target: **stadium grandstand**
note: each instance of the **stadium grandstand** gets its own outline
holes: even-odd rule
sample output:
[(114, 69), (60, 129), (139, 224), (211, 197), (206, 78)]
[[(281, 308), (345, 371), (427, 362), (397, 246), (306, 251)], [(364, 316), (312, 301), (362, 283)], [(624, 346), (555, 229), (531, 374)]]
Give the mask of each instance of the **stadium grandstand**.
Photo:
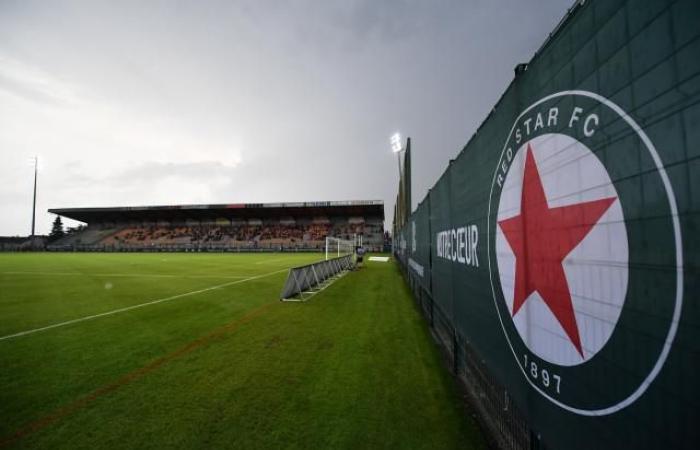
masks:
[(193, 205), (50, 209), (50, 213), (85, 223), (84, 227), (50, 244), (46, 249), (56, 251), (315, 251), (324, 250), (326, 236), (352, 240), (361, 235), (364, 247), (371, 251), (382, 251), (384, 244), (384, 201), (362, 201)]

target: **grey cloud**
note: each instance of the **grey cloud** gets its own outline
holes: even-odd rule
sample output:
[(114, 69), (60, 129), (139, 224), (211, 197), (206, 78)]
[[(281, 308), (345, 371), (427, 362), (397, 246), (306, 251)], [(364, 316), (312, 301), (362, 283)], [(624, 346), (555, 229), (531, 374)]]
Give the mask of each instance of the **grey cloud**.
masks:
[[(0, 104), (0, 150), (4, 161), (14, 149), (44, 155), (64, 170), (40, 180), (42, 207), (193, 202), (319, 200), (383, 198), (389, 222), (397, 187), (396, 159), (389, 151), (389, 136), (397, 130), (413, 138), (413, 202), (421, 198), (476, 129), (511, 80), (515, 64), (528, 60), (566, 11), (573, 0), (492, 0), (437, 0), (259, 1), (255, 0), (186, 2), (45, 2), (41, 1), (0, 2), (0, 54), (78, 87), (91, 100), (72, 116), (60, 116), (61, 111), (46, 112), (40, 105), (59, 106), (63, 92), (32, 85), (29, 80), (0, 79), (0, 89), (13, 93), (12, 104)], [(14, 213), (8, 207), (0, 218), (0, 234), (16, 233), (27, 212)], [(236, 166), (221, 160), (222, 148), (236, 149), (243, 161)], [(115, 113), (98, 121), (90, 121), (93, 104)], [(0, 178), (21, 182), (6, 166), (0, 163)], [(16, 195), (0, 185), (0, 198)], [(169, 139), (179, 149), (168, 156)], [(126, 159), (134, 159), (132, 166), (123, 166)]]
[(135, 163), (130, 167), (102, 177), (93, 176), (82, 173), (73, 173), (68, 175), (64, 181), (80, 186), (103, 185), (122, 186), (126, 184), (148, 185), (169, 178), (175, 178), (202, 183), (212, 182), (213, 180), (230, 178), (234, 176), (237, 166), (227, 164), (217, 161), (185, 162), (161, 162), (150, 161)]
[(175, 163), (169, 162), (170, 163), (151, 162), (140, 164), (108, 178), (113, 181), (134, 180), (144, 181), (156, 179), (163, 177), (173, 177), (201, 181), (205, 181), (223, 177), (225, 178), (233, 176), (236, 166), (226, 164), (216, 161), (203, 161), (201, 162)]
[(63, 99), (43, 89), (38, 88), (30, 84), (5, 76), (0, 72), (0, 91), (4, 91), (11, 94), (26, 100), (38, 103), (43, 105), (60, 106), (66, 106), (67, 102)]

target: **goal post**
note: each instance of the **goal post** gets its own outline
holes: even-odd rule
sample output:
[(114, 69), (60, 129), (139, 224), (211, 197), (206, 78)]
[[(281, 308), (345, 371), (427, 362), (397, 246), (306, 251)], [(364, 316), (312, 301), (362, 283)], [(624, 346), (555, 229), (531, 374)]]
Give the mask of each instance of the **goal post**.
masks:
[(356, 246), (356, 238), (353, 240), (347, 240), (328, 236), (330, 237), (326, 237), (325, 246), (325, 259), (327, 260), (353, 254)]

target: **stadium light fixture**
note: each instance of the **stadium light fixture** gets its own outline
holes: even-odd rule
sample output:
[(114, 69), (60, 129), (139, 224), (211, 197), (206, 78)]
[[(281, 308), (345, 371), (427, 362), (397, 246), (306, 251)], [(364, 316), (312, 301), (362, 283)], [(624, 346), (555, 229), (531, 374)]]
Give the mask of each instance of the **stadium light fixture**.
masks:
[(391, 144), (392, 152), (397, 155), (397, 159), (399, 174), (399, 179), (401, 179), (401, 153), (404, 149), (401, 140), (401, 136), (398, 131), (391, 136), (390, 140)]
[(394, 153), (398, 153), (402, 151), (403, 147), (401, 141), (401, 137), (400, 133), (397, 132), (393, 135), (392, 135), (390, 140), (391, 144), (392, 152)]

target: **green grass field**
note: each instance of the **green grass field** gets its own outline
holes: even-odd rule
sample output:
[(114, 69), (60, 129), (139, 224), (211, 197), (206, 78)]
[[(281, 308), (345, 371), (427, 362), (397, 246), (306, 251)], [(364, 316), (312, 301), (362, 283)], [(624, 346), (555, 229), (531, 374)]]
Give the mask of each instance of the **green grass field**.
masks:
[(288, 268), (321, 258), (319, 254), (0, 254), (0, 447), (49, 448), (484, 448), (484, 442), (475, 424), (464, 411), (456, 389), (394, 263), (367, 263), (364, 269), (350, 273), (305, 303), (283, 303), (277, 300)]

